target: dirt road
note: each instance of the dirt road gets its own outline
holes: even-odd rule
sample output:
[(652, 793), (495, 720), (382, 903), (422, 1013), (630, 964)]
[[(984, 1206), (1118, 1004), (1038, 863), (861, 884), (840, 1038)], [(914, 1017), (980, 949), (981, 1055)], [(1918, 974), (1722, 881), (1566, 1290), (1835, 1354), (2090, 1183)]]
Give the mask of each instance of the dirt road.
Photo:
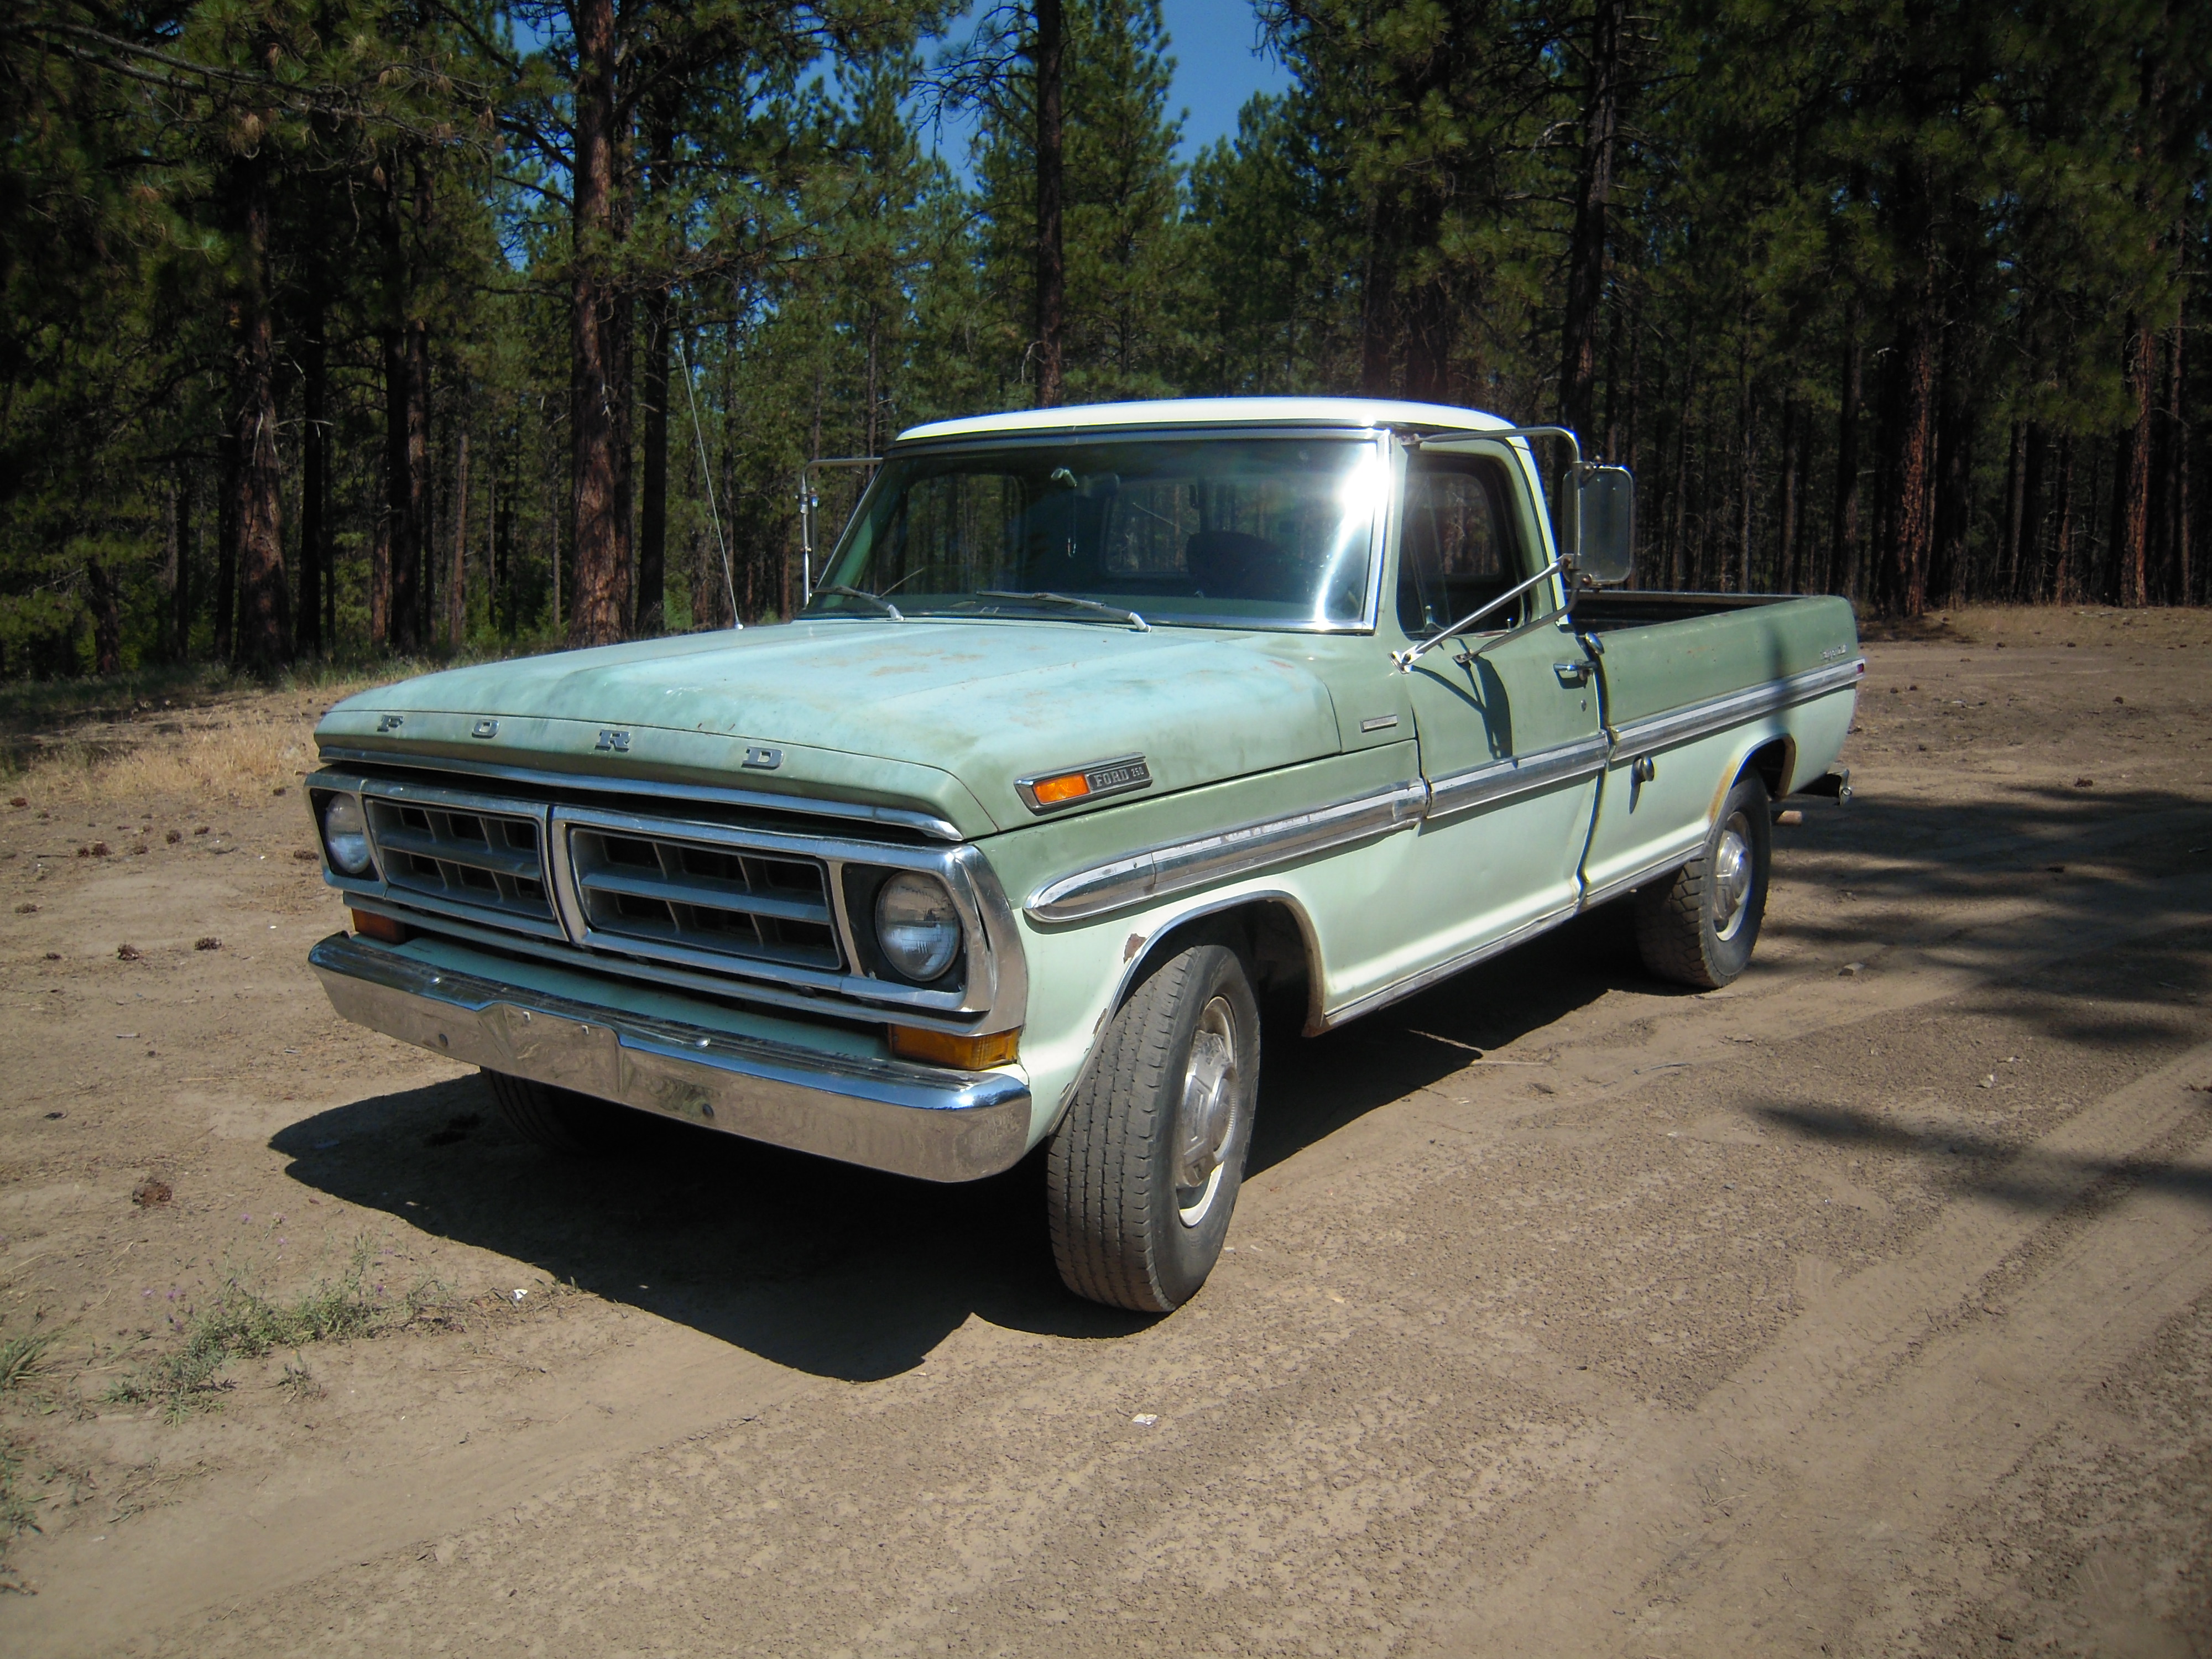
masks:
[[(171, 746), (222, 720), (269, 722), (244, 759), (75, 778), (34, 773), (0, 815), (0, 1340), (55, 1335), (0, 1392), (11, 1494), (40, 1529), (15, 1540), (0, 1642), (9, 1654), (1220, 1654), (2212, 1653), (2212, 617), (1972, 614), (1923, 641), (1876, 645), (1850, 753), (1860, 800), (1778, 833), (1778, 877), (1755, 968), (1730, 991), (1691, 997), (1645, 978), (1619, 915), (1605, 912), (1334, 1036), (1270, 1046), (1253, 1168), (1221, 1269), (1193, 1305), (1152, 1322), (1071, 1301), (1051, 1273), (1035, 1168), (968, 1188), (932, 1188), (675, 1128), (618, 1168), (560, 1164), (508, 1133), (472, 1075), (334, 1020), (301, 959), (339, 918), (307, 861), (298, 698), (202, 712)], [(300, 1309), (317, 1285), (334, 1334), (244, 1322), (204, 1376), (178, 1363), (221, 1308)]]

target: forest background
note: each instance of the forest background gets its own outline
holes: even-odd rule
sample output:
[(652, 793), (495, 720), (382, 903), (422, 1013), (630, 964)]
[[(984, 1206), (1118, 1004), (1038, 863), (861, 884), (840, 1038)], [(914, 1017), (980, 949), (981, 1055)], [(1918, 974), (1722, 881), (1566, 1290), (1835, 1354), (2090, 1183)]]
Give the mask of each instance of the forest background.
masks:
[[(881, 0), (16, 0), (0, 26), (0, 678), (50, 678), (200, 663), (264, 672), (298, 659), (532, 650), (788, 616), (799, 597), (799, 472), (810, 458), (873, 454), (905, 425), (984, 410), (1171, 395), (1346, 392), (1433, 399), (1575, 426), (1589, 449), (1637, 469), (1644, 585), (1840, 593), (1890, 616), (1972, 599), (2201, 605), (2209, 595), (2204, 306), (2212, 9), (2170, 0), (1693, 0), (1641, 13), (1615, 0), (1260, 0), (1253, 28), (1288, 72), (1287, 92), (1250, 100), (1235, 133), (1180, 163), (1168, 40), (1156, 0), (1022, 0), (960, 9)], [(973, 137), (956, 168), (933, 152), (948, 120)]]

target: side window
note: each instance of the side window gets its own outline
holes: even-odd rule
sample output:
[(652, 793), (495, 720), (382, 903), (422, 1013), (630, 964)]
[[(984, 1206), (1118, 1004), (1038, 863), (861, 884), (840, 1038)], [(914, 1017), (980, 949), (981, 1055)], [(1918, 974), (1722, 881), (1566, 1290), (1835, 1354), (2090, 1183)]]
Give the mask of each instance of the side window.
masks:
[[(1399, 566), (1398, 608), (1401, 627), (1417, 639), (1465, 616), (1510, 587), (1525, 575), (1502, 471), (1498, 462), (1475, 458), (1432, 456), (1416, 459), (1407, 474)], [(1488, 621), (1488, 629), (1510, 628), (1522, 619), (1521, 606), (1510, 606)]]

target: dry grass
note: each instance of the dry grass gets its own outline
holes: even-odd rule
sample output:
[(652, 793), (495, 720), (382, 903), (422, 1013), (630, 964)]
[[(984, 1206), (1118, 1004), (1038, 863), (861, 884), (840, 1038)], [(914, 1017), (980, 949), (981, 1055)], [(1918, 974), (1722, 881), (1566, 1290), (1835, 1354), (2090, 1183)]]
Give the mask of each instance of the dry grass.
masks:
[[(37, 757), (9, 782), (10, 790), (47, 804), (101, 804), (251, 798), (295, 787), (317, 763), (313, 732), (321, 710), (344, 696), (389, 678), (380, 676), (354, 684), (319, 684), (311, 694), (298, 688), (252, 695), (170, 715), (149, 710), (134, 720), (86, 731)], [(157, 730), (164, 723), (184, 726), (183, 732)]]
[(282, 713), (246, 705), (207, 712), (182, 734), (169, 734), (119, 752), (103, 747), (70, 745), (35, 760), (15, 786), (20, 792), (46, 800), (96, 802), (263, 796), (293, 785), (314, 765), (313, 720), (301, 718), (295, 707)]

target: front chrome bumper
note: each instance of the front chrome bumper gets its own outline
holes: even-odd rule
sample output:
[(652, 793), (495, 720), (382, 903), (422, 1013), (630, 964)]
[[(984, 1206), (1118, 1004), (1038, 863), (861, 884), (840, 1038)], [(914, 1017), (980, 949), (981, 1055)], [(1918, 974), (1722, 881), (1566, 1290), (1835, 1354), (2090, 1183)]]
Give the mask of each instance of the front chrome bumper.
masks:
[(452, 1059), (845, 1162), (944, 1182), (981, 1178), (1011, 1167), (1026, 1151), (1031, 1093), (1021, 1079), (1001, 1073), (962, 1073), (884, 1059), (834, 1054), (599, 1007), (437, 968), (342, 933), (317, 944), (309, 957), (337, 1012), (346, 1018)]

